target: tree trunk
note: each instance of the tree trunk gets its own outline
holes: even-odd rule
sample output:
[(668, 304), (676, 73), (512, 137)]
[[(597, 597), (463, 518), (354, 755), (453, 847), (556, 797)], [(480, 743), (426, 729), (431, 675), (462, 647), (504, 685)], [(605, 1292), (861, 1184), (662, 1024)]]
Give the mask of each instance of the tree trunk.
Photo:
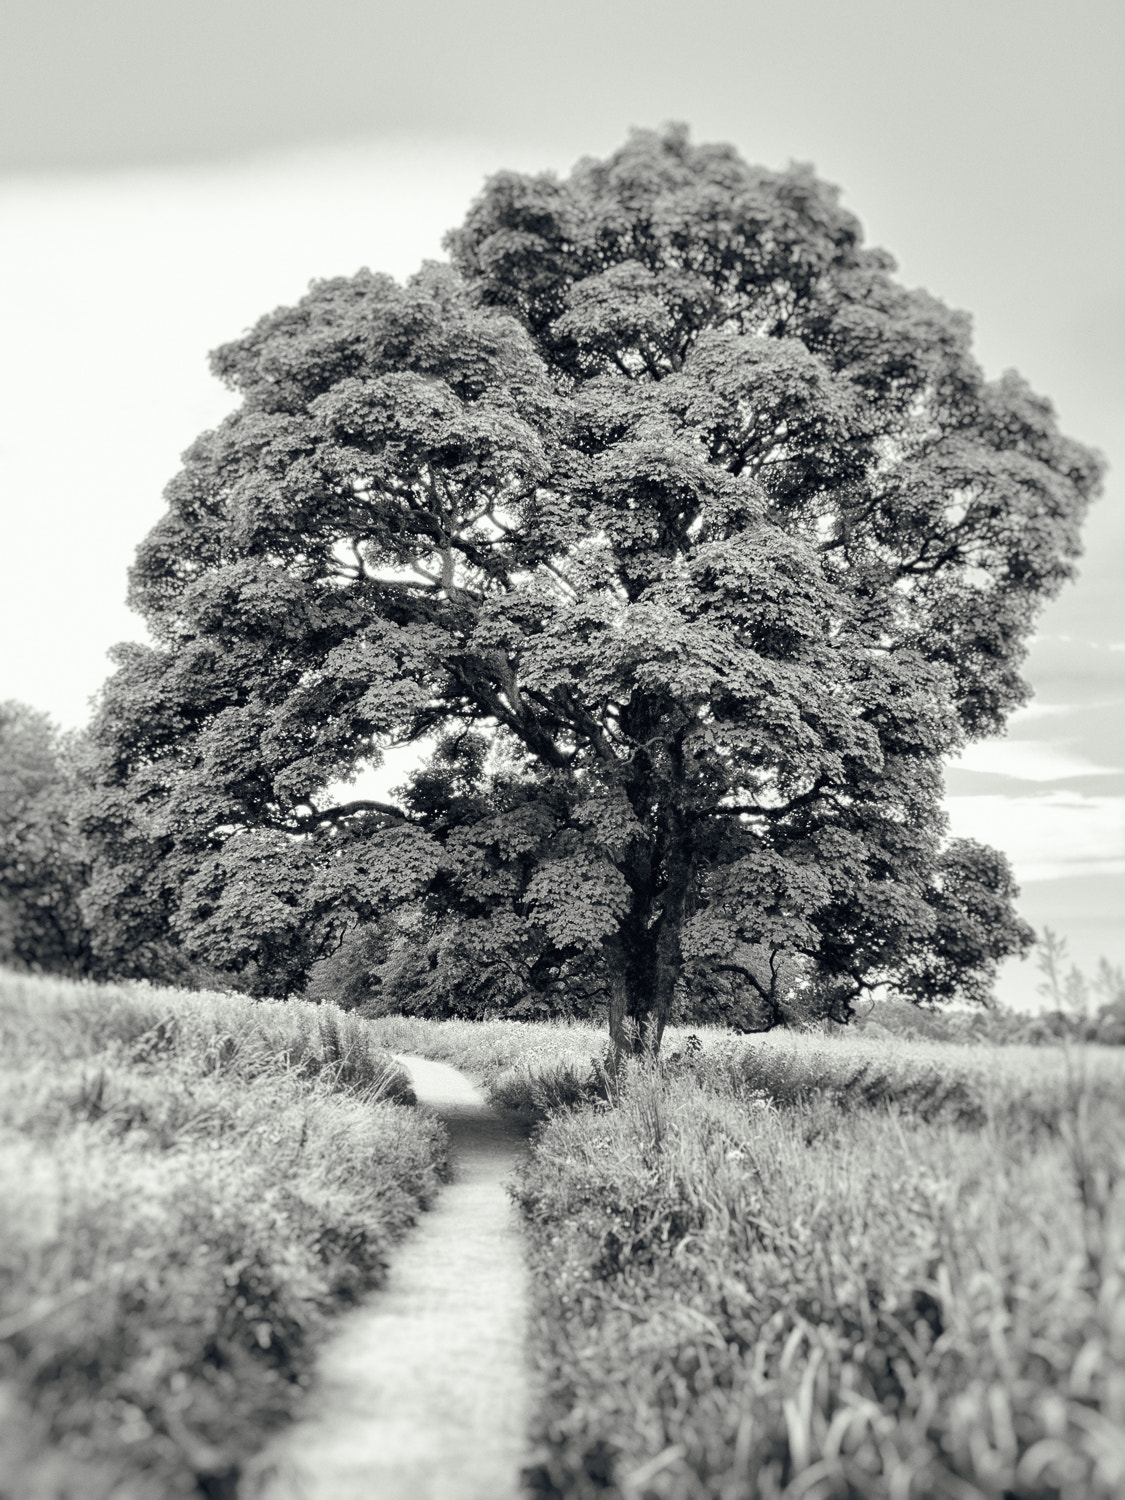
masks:
[(673, 817), (662, 857), (663, 888), (639, 909), (635, 908), (618, 932), (603, 940), (607, 966), (609, 1029), (615, 1060), (644, 1052), (656, 1053), (671, 1015), (677, 984), (682, 970), (681, 933), (688, 912), (692, 882), (691, 862), (679, 818)]
[(689, 909), (692, 886), (691, 859), (678, 817), (673, 838), (669, 842), (665, 858), (666, 884), (662, 900), (662, 910), (655, 929), (651, 1002), (650, 1044), (654, 1052), (658, 1049), (672, 1012), (676, 989), (683, 967), (681, 935)]
[(622, 1058), (633, 1050), (630, 1040), (630, 1028), (628, 1024), (631, 1017), (632, 1001), (624, 942), (619, 932), (603, 940), (603, 950), (607, 961), (608, 1019), (614, 1065), (619, 1064)]
[(653, 1005), (652, 966), (646, 960), (651, 938), (642, 928), (640, 942), (628, 940), (633, 934), (619, 932), (604, 940), (603, 947), (607, 960), (608, 1015), (610, 1035), (616, 1063), (628, 1055), (635, 1055), (659, 1045), (653, 1039)]

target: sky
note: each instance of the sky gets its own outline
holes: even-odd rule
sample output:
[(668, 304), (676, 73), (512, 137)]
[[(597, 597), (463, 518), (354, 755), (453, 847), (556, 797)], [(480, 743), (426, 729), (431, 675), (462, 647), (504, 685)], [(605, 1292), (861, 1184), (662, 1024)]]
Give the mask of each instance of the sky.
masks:
[[(65, 727), (85, 722), (113, 641), (143, 636), (123, 601), (131, 553), (162, 512), (161, 492), (189, 441), (232, 408), (231, 396), (208, 375), (206, 353), (317, 279), (368, 267), (404, 277), (433, 256), (490, 171), (568, 169), (581, 155), (610, 153), (634, 127), (686, 120), (697, 140), (731, 140), (747, 159), (773, 167), (810, 160), (899, 264), (902, 278), (973, 314), (976, 352), (989, 375), (1013, 366), (1055, 402), (1064, 431), (1101, 449), (1112, 464), (1104, 495), (1090, 515), (1080, 579), (1043, 613), (1026, 669), (1036, 695), (1000, 739), (972, 746), (947, 773), (952, 830), (1003, 847), (1015, 864), (1024, 916), (1058, 931), (1086, 969), (1102, 955), (1125, 963), (1125, 401), (1125, 171), (1123, 165), (1125, 10), (1116, 0), (703, 0), (623, 0), (414, 0), (410, 6), (338, 0), (4, 0), (0, 52), (0, 692), (46, 710)], [(1008, 964), (998, 992), (1009, 1003), (1034, 1004), (1035, 965)]]

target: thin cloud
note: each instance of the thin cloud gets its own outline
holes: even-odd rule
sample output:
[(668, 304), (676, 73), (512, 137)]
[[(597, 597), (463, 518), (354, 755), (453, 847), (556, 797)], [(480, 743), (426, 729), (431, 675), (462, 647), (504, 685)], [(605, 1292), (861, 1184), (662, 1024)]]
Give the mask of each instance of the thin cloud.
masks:
[(949, 763), (951, 769), (996, 775), (1036, 783), (1121, 774), (1121, 767), (1099, 765), (1070, 749), (1067, 741), (995, 740), (971, 745)]
[(953, 836), (973, 838), (1003, 850), (1012, 862), (1018, 881), (1031, 882), (1085, 875), (1117, 875), (1125, 873), (1125, 796), (1095, 796), (1062, 790), (1021, 797), (996, 794), (946, 797), (946, 805)]
[(1073, 704), (1034, 702), (1012, 712), (1008, 721), (1010, 725), (1014, 725), (1072, 714), (1075, 710)]

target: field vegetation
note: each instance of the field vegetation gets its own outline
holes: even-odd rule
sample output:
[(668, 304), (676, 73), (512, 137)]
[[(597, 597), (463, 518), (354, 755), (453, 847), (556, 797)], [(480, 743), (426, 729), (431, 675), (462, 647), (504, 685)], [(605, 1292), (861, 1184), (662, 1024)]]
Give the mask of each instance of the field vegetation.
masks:
[(570, 1500), (739, 1500), (751, 1496), (820, 1500), (1106, 1500), (1125, 1492), (1125, 1188), (1125, 1055), (1117, 1048), (1074, 1041), (1097, 1031), (1063, 1003), (1037, 1020), (998, 1012), (939, 1014), (885, 1000), (859, 1026), (741, 1036), (710, 1028), (671, 1027), (659, 1063), (633, 1059), (615, 1071), (598, 1030), (578, 1024), (442, 1023), (390, 1017), (372, 1023), (382, 1044), (446, 1058), (478, 1073), (498, 1102), (537, 1115), (542, 1123), (516, 1189), (527, 1223), (536, 1302), (532, 1347), (545, 1394), (530, 1492)]
[(389, 1052), (411, 1053), (449, 1063), (471, 1074), (482, 1084), (493, 1103), (514, 1112), (541, 1117), (558, 1106), (604, 1095), (603, 1077), (609, 1049), (605, 1025), (567, 1020), (533, 1022), (448, 1020), (434, 1021), (412, 1016), (381, 1016), (369, 1022), (371, 1039)]
[(1125, 1493), (1125, 1283), (1123, 1063), (1120, 1051), (922, 1043), (859, 1035), (673, 1040), (661, 1065), (634, 1060), (613, 1082), (612, 1101), (557, 1110), (543, 1127), (517, 1187), (529, 1229), (537, 1312), (533, 1342), (547, 1396), (531, 1489), (539, 1495), (657, 1500), (766, 1500), (1105, 1499)]
[(5, 974), (0, 980), (0, 1448), (0, 1496), (7, 1500), (99, 1500), (105, 1497), (232, 1496), (243, 1460), (295, 1407), (329, 1318), (382, 1278), (388, 1249), (437, 1191), (444, 1161), (445, 1136), (438, 1122), (394, 1103), (412, 1098), (405, 1076), (373, 1042), (364, 1023), (330, 1007), (171, 991), (138, 984), (97, 986)]
[(396, 1104), (410, 1089), (389, 1054), (405, 1051), (447, 1061), (482, 1080), (494, 1101), (540, 1122), (514, 1190), (526, 1221), (534, 1300), (531, 1350), (543, 1396), (527, 1488), (539, 1497), (612, 1500), (1107, 1500), (1125, 1491), (1125, 1187), (1125, 1055), (1118, 1049), (1039, 1037), (995, 1017), (989, 1042), (964, 1021), (882, 1004), (859, 1026), (741, 1036), (713, 1028), (670, 1027), (660, 1058), (613, 1059), (606, 1032), (593, 1024), (435, 1021), (128, 985), (94, 987), (9, 976), (0, 990), (5, 1069), (0, 1146), (7, 1217), (1, 1234), (4, 1496), (234, 1495), (241, 1466), (269, 1430), (293, 1413), (330, 1315), (380, 1279), (388, 1248), (435, 1191), (443, 1169), (441, 1128)]

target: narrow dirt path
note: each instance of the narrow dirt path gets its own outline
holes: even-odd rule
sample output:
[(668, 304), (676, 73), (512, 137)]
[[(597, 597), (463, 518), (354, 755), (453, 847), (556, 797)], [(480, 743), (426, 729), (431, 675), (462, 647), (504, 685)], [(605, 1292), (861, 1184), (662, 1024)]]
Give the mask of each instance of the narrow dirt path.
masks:
[(494, 1111), (477, 1087), (451, 1066), (401, 1055), (420, 1102), (435, 1108), (450, 1130), (455, 1178), (396, 1251), (386, 1284), (364, 1307), (346, 1318), (338, 1335), (324, 1348), (307, 1415), (278, 1439), (255, 1465), (240, 1493), (256, 1500), (517, 1500), (519, 1469), (526, 1460), (529, 1384), (524, 1351), (527, 1278), (515, 1210), (502, 1184), (525, 1145), (525, 1134)]

